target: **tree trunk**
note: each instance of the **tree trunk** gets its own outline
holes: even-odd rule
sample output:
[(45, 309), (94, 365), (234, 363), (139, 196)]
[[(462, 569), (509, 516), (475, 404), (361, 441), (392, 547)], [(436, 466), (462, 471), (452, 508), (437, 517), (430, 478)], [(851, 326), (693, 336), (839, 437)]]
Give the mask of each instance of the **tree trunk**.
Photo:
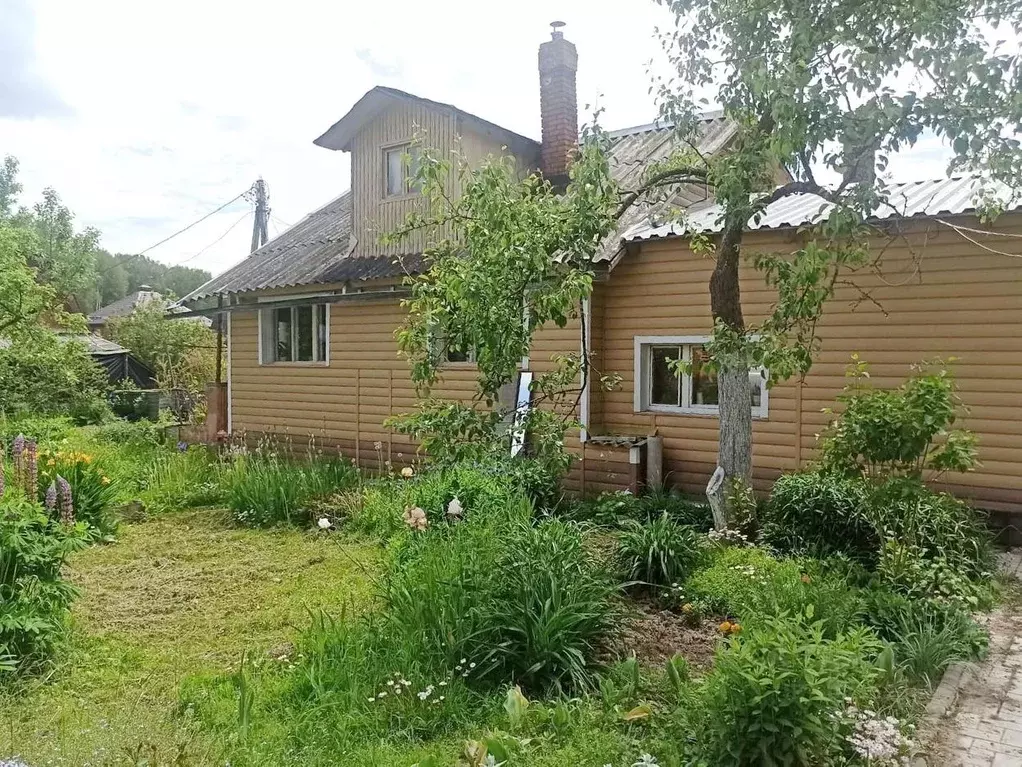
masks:
[[(714, 512), (715, 526), (719, 529), (726, 526), (733, 516), (733, 510), (727, 507), (725, 494), (736, 478), (747, 484), (751, 473), (752, 450), (751, 385), (747, 366), (740, 355), (723, 354), (718, 361), (719, 445), (717, 470), (707, 487), (707, 495)], [(714, 319), (738, 334), (744, 334), (745, 325), (742, 311), (739, 278), (740, 250), (745, 220), (733, 220), (726, 223), (718, 253), (717, 263), (710, 281), (711, 308)]]

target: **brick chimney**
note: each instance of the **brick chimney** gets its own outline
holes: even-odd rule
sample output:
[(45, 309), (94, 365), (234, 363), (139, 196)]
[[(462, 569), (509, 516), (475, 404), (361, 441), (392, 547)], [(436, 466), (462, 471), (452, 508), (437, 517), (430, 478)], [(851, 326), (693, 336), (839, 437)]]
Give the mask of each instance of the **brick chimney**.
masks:
[(578, 111), (576, 87), (578, 56), (575, 45), (564, 39), (561, 29), (565, 24), (556, 20), (552, 25), (552, 39), (539, 46), (540, 93), (542, 130), (542, 146), (541, 169), (545, 178), (558, 188), (567, 186), (570, 157), (578, 145)]

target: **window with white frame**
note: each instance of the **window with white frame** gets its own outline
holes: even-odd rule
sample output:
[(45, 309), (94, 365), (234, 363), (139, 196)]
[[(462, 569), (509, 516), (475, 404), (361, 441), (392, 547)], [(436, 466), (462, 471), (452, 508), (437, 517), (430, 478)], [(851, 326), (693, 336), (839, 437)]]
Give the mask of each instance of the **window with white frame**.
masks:
[(311, 304), (260, 310), (260, 363), (265, 364), (296, 362), (328, 363), (328, 310), (326, 304)]
[(420, 158), (419, 148), (410, 144), (405, 144), (384, 149), (385, 197), (398, 197), (416, 193), (420, 190), (415, 180)]
[[(709, 369), (704, 345), (709, 339), (705, 337), (664, 336), (635, 337), (635, 377), (634, 410), (641, 411), (714, 415), (719, 412), (717, 378), (716, 371)], [(752, 368), (749, 373), (752, 390), (750, 404), (753, 416), (766, 418), (768, 409), (767, 371), (763, 368)], [(688, 372), (678, 372), (678, 361), (684, 362)]]

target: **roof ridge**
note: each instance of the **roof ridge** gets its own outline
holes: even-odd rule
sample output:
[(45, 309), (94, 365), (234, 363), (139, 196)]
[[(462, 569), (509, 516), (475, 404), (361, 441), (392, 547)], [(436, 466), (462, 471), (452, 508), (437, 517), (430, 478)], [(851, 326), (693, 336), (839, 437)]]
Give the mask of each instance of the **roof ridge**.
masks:
[[(651, 123), (636, 125), (615, 130), (607, 131), (608, 138), (621, 138), (637, 134), (669, 129), (673, 129), (674, 125), (673, 121), (662, 121), (658, 119)], [(720, 109), (716, 110), (710, 110), (699, 114), (697, 119), (701, 122), (707, 122), (724, 117), (724, 110)]]

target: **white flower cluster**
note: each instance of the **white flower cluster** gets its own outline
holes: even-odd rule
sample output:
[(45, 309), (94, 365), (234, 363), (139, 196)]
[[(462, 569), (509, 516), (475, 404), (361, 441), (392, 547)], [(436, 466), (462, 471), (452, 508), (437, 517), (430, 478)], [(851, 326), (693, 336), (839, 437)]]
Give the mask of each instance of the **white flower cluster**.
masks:
[(411, 682), (406, 679), (397, 672), (393, 672), (392, 678), (387, 681), (386, 688), (382, 690), (374, 696), (369, 697), (368, 701), (373, 702), (377, 700), (382, 700), (388, 697), (388, 695), (399, 696), (403, 693), (406, 693), (411, 687)]
[[(398, 672), (392, 672), (392, 678), (387, 681), (385, 688), (367, 699), (371, 703), (383, 700), (389, 697), (399, 697), (403, 695), (407, 697), (412, 688), (412, 683)], [(436, 685), (430, 684), (413, 695), (421, 702), (428, 702), (434, 705), (438, 705), (446, 700), (446, 696), (438, 693), (448, 686), (449, 682), (441, 679)], [(462, 675), (467, 676), (467, 673)]]
[[(914, 742), (902, 732), (902, 723), (895, 717), (881, 717), (873, 711), (866, 709), (860, 711), (849, 700), (843, 715), (854, 723), (853, 732), (846, 738), (855, 753), (873, 765), (888, 767), (910, 764)], [(913, 725), (907, 724), (904, 729), (913, 730)]]
[(711, 529), (707, 535), (710, 540), (719, 543), (742, 546), (749, 545), (749, 541), (747, 536), (739, 530), (725, 527), (723, 530)]
[(475, 669), (477, 664), (475, 662), (469, 663), (466, 658), (462, 658), (459, 663), (455, 668), (455, 672), (460, 674), (463, 678), (467, 678), (471, 672)]
[(27, 763), (22, 760), (18, 757), (13, 757), (9, 759), (0, 759), (0, 767), (29, 767)]

